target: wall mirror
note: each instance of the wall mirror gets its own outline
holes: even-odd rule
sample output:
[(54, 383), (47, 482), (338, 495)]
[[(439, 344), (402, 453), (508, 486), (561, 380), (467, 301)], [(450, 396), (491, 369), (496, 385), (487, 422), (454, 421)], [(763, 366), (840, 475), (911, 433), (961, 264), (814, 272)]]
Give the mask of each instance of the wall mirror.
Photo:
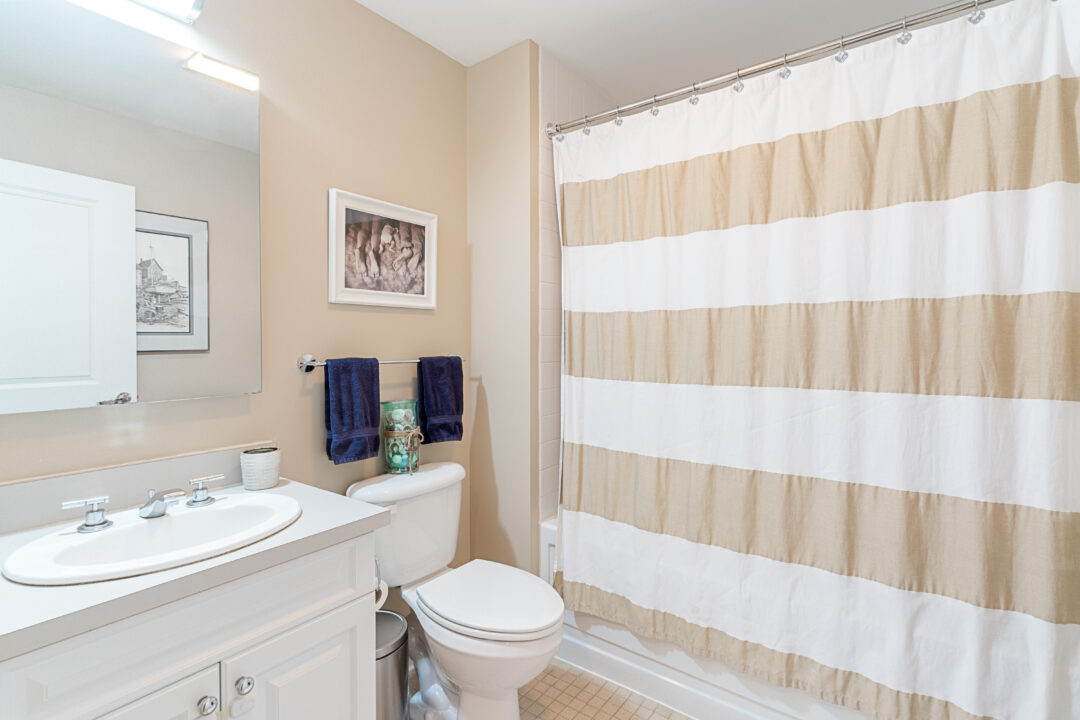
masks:
[(63, 0), (6, 0), (0, 3), (0, 414), (90, 406), (125, 396), (140, 402), (259, 392), (261, 388), (259, 129), (259, 95), (184, 68), (194, 52)]

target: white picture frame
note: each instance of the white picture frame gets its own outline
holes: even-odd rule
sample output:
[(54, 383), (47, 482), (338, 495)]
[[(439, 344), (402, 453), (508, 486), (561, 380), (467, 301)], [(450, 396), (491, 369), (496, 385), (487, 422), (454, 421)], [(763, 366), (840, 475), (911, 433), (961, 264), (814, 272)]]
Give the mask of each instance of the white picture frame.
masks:
[(328, 244), (328, 300), (332, 303), (354, 304), (432, 310), (436, 308), (437, 218), (434, 214), (397, 205), (338, 189), (330, 189), (329, 194)]
[(209, 350), (208, 245), (208, 221), (136, 210), (136, 324), (138, 352), (201, 352)]

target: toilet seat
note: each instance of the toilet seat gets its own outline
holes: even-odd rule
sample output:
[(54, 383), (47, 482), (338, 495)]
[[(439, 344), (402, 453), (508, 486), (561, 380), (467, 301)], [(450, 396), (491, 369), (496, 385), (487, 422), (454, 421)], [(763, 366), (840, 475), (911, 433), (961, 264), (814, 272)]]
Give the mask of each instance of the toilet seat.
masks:
[(477, 639), (505, 642), (523, 642), (541, 639), (561, 630), (562, 622), (561, 618), (548, 627), (537, 631), (521, 633), (497, 632), (478, 629), (459, 624), (439, 615), (420, 600), (418, 600), (418, 606), (423, 615), (446, 629), (461, 635)]
[(554, 589), (538, 577), (517, 568), (483, 560), (474, 560), (458, 568), (441, 574), (415, 588), (417, 603), (420, 610), (433, 621), (451, 631), (474, 638), (510, 642), (520, 642), (543, 638), (561, 629), (564, 611), (563, 600)]

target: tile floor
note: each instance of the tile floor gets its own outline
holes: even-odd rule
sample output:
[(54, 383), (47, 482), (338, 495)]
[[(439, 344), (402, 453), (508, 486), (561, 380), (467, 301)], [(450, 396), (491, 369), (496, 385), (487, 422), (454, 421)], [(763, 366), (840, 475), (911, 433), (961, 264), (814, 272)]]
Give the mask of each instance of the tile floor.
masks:
[(619, 685), (609, 682), (556, 659), (541, 675), (519, 691), (521, 720), (691, 720), (685, 716), (653, 701), (644, 698)]

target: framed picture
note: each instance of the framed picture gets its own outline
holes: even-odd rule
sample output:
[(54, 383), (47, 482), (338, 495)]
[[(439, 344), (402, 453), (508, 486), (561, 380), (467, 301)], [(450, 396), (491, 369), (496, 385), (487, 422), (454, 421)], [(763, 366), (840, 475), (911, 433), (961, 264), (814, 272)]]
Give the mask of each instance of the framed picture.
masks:
[(188, 352), (209, 351), (208, 320), (208, 222), (147, 212), (136, 211), (136, 307), (137, 350), (141, 352), (179, 351)]
[(329, 302), (427, 309), (436, 308), (436, 261), (437, 215), (396, 205), (332, 188), (329, 194)]

